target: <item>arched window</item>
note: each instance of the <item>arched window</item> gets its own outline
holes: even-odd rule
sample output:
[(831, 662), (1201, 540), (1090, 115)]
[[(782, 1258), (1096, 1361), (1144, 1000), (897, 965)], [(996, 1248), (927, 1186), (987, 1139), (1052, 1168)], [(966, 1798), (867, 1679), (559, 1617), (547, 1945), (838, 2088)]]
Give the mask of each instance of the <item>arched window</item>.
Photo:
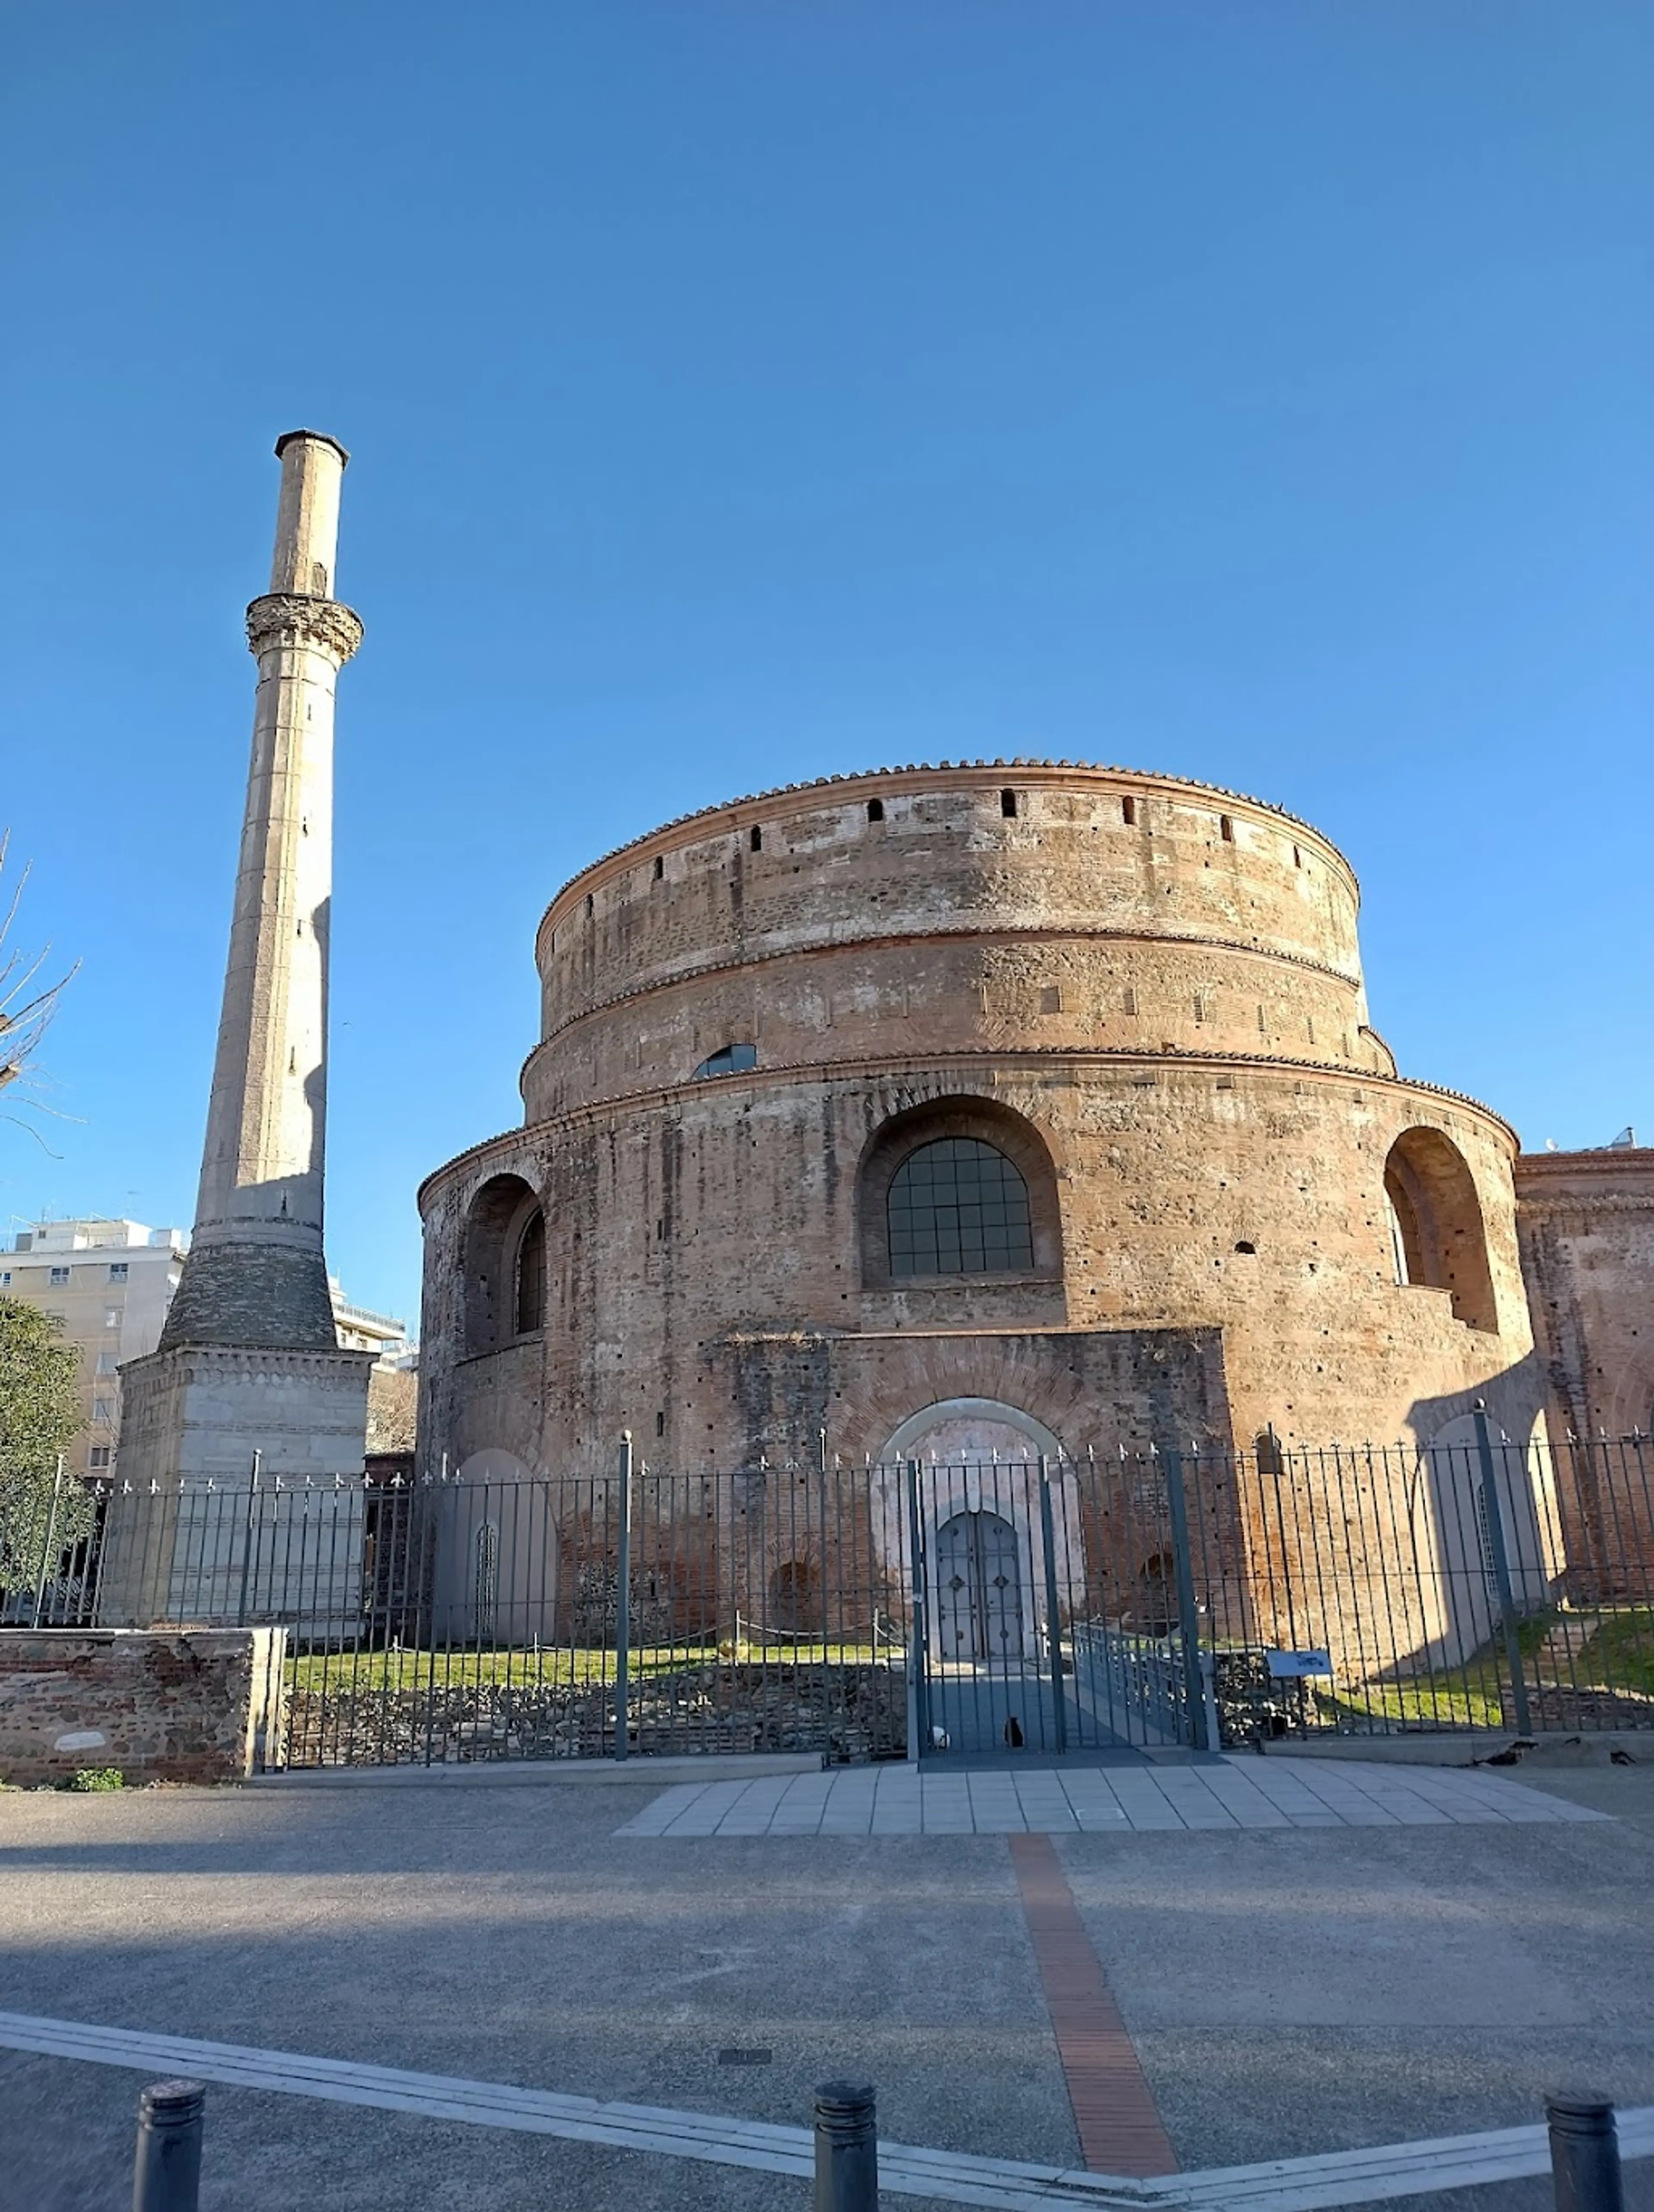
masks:
[(863, 1279), (869, 1286), (914, 1286), (959, 1278), (1032, 1275), (1059, 1281), (1063, 1273), (1061, 1216), (1055, 1167), (1039, 1130), (996, 1100), (954, 1096), (894, 1115), (872, 1134), (858, 1170), (857, 1206)]
[(546, 1276), (546, 1237), (544, 1218), (536, 1194), (523, 1177), (507, 1173), (485, 1182), (472, 1200), (466, 1223), (463, 1260), (466, 1349), (472, 1355), (494, 1352), (542, 1326)]
[(757, 1064), (757, 1048), (753, 1043), (741, 1042), (727, 1045), (705, 1060), (694, 1070), (692, 1079), (703, 1080), (752, 1069)]
[(1463, 1155), (1440, 1131), (1418, 1127), (1404, 1132), (1391, 1146), (1384, 1168), (1384, 1193), (1392, 1268), (1397, 1285), (1448, 1291), (1454, 1317), (1467, 1325), (1491, 1331), (1497, 1328), (1497, 1316), (1481, 1212), (1473, 1178)]
[(478, 1644), (491, 1643), (497, 1634), (500, 1579), (500, 1532), (493, 1522), (485, 1522), (477, 1528), (474, 1545), (473, 1573), (473, 1627)]
[(976, 1137), (948, 1137), (920, 1146), (904, 1159), (891, 1182), (887, 1200), (890, 1271), (893, 1278), (1030, 1271), (1034, 1264), (1027, 1188), (1015, 1165), (995, 1146)]
[(536, 1207), (519, 1232), (517, 1246), (514, 1274), (514, 1333), (519, 1337), (537, 1331), (542, 1326), (544, 1312), (546, 1237), (543, 1213)]

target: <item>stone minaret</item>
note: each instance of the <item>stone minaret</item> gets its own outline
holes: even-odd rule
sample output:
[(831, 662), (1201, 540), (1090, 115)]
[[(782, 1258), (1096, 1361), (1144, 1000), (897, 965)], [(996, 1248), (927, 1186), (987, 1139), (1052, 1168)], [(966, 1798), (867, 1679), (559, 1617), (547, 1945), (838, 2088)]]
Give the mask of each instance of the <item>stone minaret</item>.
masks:
[(260, 672), (228, 957), (191, 1250), (161, 1343), (331, 1347), (335, 1334), (323, 1248), (329, 907), (330, 903), (333, 727), (336, 675), (361, 641), (360, 620), (331, 595), (345, 449), (321, 434), (295, 430), (278, 440), (282, 483), (270, 592), (249, 605), (246, 629)]
[[(296, 430), (277, 441), (282, 474), (270, 588), (246, 612), (259, 677), (231, 933), (192, 1244), (156, 1352), (125, 1364), (117, 1470), (131, 1510), (111, 1519), (106, 1538), (100, 1617), (114, 1622), (167, 1617), (181, 1604), (196, 1617), (277, 1615), (316, 1623), (352, 1606), (360, 1535), (349, 1492), (332, 1480), (362, 1468), (370, 1355), (338, 1348), (323, 1244), (334, 702), (336, 677), (363, 635), (359, 617), (331, 596), (344, 448), (321, 434)], [(264, 1475), (324, 1485), (300, 1540), (266, 1558), (248, 1542), (257, 1517), (244, 1495), (256, 1463)], [(191, 1545), (191, 1582), (179, 1581), (175, 1559)]]

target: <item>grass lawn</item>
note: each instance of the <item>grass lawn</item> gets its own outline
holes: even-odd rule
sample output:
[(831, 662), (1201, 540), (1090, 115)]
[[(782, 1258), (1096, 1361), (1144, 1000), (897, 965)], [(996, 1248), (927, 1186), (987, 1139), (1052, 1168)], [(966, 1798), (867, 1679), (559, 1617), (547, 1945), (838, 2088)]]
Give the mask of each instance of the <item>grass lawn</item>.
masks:
[[(595, 1686), (614, 1683), (615, 1655), (610, 1650), (563, 1646), (525, 1650), (454, 1649), (347, 1650), (299, 1655), (287, 1662), (289, 1689), (338, 1693), (462, 1687), (472, 1685), (531, 1689), (542, 1685)], [(730, 1664), (777, 1668), (826, 1664), (864, 1666), (890, 1661), (894, 1647), (804, 1641), (795, 1644), (772, 1642), (719, 1648), (709, 1643), (634, 1648), (630, 1656), (630, 1674), (634, 1681), (691, 1669)]]
[[(1457, 1667), (1409, 1680), (1368, 1682), (1341, 1691), (1314, 1692), (1317, 1707), (1330, 1725), (1374, 1721), (1461, 1728), (1501, 1728), (1509, 1708), (1501, 1696), (1511, 1679), (1502, 1632)], [(1540, 1691), (1621, 1693), (1654, 1698), (1654, 1608), (1635, 1607), (1601, 1614), (1601, 1626), (1572, 1652), (1540, 1658), (1541, 1647), (1554, 1627), (1569, 1617), (1553, 1609), (1525, 1618), (1517, 1630), (1524, 1679), (1530, 1695)]]
[(1600, 1629), (1581, 1653), (1578, 1669), (1582, 1680), (1654, 1698), (1654, 1607), (1630, 1608), (1605, 1617)]

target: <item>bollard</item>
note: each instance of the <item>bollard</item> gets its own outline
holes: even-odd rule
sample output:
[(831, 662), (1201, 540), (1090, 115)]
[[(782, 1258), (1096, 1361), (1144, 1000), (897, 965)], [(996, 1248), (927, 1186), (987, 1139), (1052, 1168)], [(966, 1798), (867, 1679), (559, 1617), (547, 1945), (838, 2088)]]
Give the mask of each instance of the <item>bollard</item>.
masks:
[(198, 2212), (199, 2188), (205, 2093), (203, 2083), (177, 2078), (154, 2082), (140, 2094), (132, 2212)]
[(835, 2081), (818, 2087), (815, 2104), (815, 2170), (814, 2212), (878, 2212), (877, 2150), (875, 2096), (871, 2085)]
[(1549, 2097), (1546, 2106), (1556, 2212), (1622, 2212), (1623, 2198), (1620, 2158), (1613, 2104), (1580, 2094)]

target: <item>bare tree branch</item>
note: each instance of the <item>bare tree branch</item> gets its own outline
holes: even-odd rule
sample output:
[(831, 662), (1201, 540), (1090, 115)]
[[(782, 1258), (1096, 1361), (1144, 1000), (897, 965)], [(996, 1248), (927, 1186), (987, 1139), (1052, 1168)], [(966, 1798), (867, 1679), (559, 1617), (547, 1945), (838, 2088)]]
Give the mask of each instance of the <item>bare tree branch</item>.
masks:
[[(63, 991), (78, 969), (77, 962), (56, 981), (19, 1004), (15, 1003), (33, 984), (51, 956), (50, 944), (29, 957), (9, 941), (30, 871), (27, 864), (14, 877), (8, 898), (0, 888), (0, 899), (4, 899), (4, 916), (0, 921), (0, 1090), (15, 1084), (32, 1069), (41, 1041), (56, 1012)], [(0, 879), (3, 879), (9, 847), (9, 831), (0, 836)]]

